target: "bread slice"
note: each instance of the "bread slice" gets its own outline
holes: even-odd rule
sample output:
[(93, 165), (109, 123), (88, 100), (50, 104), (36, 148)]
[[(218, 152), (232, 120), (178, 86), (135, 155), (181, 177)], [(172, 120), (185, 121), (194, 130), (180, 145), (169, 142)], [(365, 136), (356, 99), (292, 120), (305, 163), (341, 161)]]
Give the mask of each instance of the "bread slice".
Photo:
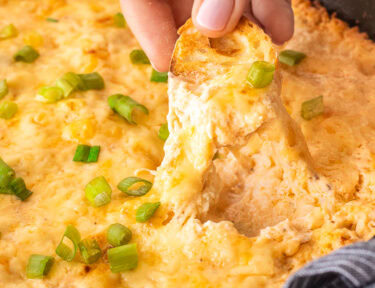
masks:
[(265, 88), (257, 89), (250, 86), (245, 80), (253, 61), (266, 61), (277, 65), (277, 51), (269, 37), (261, 29), (244, 18), (240, 22), (236, 30), (222, 38), (210, 39), (200, 34), (189, 20), (180, 30), (180, 36), (174, 51), (169, 78), (169, 106), (168, 122), (171, 134), (166, 143), (165, 150), (166, 155), (156, 178), (156, 186), (161, 192), (164, 202), (169, 202), (177, 218), (183, 220), (189, 217), (195, 217), (203, 221), (231, 221), (241, 233), (250, 236), (257, 235), (262, 228), (275, 225), (286, 219), (293, 221), (304, 216), (316, 206), (330, 208), (333, 193), (327, 181), (315, 171), (303, 135), (285, 110), (279, 97), (281, 86), (280, 75), (277, 68), (272, 83)]

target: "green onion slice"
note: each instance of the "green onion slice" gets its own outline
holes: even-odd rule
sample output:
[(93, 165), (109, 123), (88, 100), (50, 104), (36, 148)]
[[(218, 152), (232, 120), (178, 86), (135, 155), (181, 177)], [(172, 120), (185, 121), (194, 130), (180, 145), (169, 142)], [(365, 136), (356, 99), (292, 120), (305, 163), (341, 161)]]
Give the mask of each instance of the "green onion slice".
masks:
[[(60, 242), (55, 251), (58, 256), (60, 256), (63, 260), (67, 261), (71, 261), (75, 258), (76, 252), (78, 248), (78, 244), (80, 241), (81, 237), (79, 231), (72, 225), (68, 225)], [(68, 245), (64, 243), (65, 239), (65, 238), (69, 239), (71, 243), (72, 244), (68, 246)]]
[(301, 62), (306, 56), (304, 53), (292, 50), (283, 50), (279, 55), (279, 61), (284, 64), (291, 66), (293, 66)]
[(6, 119), (10, 119), (16, 114), (18, 110), (18, 106), (16, 103), (9, 101), (2, 101), (4, 102), (0, 102), (0, 118)]
[(114, 23), (116, 27), (122, 28), (126, 27), (126, 22), (124, 17), (123, 14), (119, 12), (120, 13), (116, 13), (113, 17)]
[[(152, 183), (144, 179), (137, 177), (128, 177), (124, 179), (117, 186), (119, 190), (131, 196), (142, 196), (148, 193), (152, 187)], [(137, 183), (141, 183), (145, 184), (136, 189), (128, 189), (133, 185)]]
[(130, 59), (133, 64), (151, 64), (147, 56), (144, 51), (139, 49), (134, 49), (136, 50), (131, 51), (130, 56), (129, 54)]
[(78, 162), (86, 162), (90, 152), (90, 146), (86, 145), (81, 145), (81, 144), (77, 146), (73, 160), (73, 161)]
[(27, 278), (33, 279), (36, 278), (42, 278), (48, 274), (52, 266), (54, 261), (53, 257), (41, 255), (34, 254), (29, 257), (28, 264), (26, 268), (26, 274)]
[(55, 23), (59, 22), (59, 20), (55, 18), (48, 17), (47, 19), (46, 17), (46, 21), (48, 22), (52, 22)]
[(129, 96), (125, 96), (121, 94), (116, 94), (111, 96), (108, 99), (108, 103), (111, 109), (112, 109), (127, 120), (130, 124), (136, 124), (132, 117), (133, 110), (136, 108), (143, 112), (146, 116), (149, 112), (147, 108), (143, 105), (137, 102), (130, 97)]
[(132, 237), (132, 233), (130, 229), (119, 223), (115, 223), (115, 224), (110, 225), (107, 231), (107, 239), (108, 243), (115, 247), (127, 244), (131, 239)]
[(153, 68), (150, 80), (152, 82), (164, 82), (164, 83), (168, 82), (168, 72), (159, 72), (154, 69)]
[(78, 74), (78, 75), (82, 81), (78, 86), (78, 89), (83, 91), (90, 90), (99, 90), (104, 89), (105, 86), (104, 81), (102, 77), (99, 73), (95, 72), (91, 73), (85, 74)]
[(324, 113), (323, 95), (309, 100), (302, 103), (301, 110), (301, 117), (306, 120), (311, 120), (311, 119)]
[(18, 32), (16, 28), (13, 24), (10, 24), (4, 27), (0, 30), (0, 40), (3, 40), (16, 37), (18, 34)]
[(9, 186), (15, 175), (15, 171), (9, 166), (0, 158), (0, 194), (13, 194), (13, 192)]
[(100, 151), (100, 146), (92, 146), (90, 149), (88, 157), (86, 161), (88, 163), (97, 162), (98, 160), (99, 155)]
[(275, 71), (275, 65), (271, 63), (263, 61), (257, 61), (252, 64), (247, 77), (247, 82), (254, 88), (263, 88), (267, 86), (272, 82), (274, 73)]
[(99, 176), (90, 181), (87, 185), (85, 189), (85, 195), (88, 200), (93, 206), (98, 207), (108, 204), (111, 200), (111, 196), (112, 190), (111, 188), (103, 176)]
[(115, 273), (131, 270), (136, 268), (138, 264), (138, 260), (137, 245), (134, 243), (130, 244), (129, 244), (109, 249), (107, 253), (111, 271)]
[(8, 87), (6, 79), (4, 79), (0, 81), (0, 99), (4, 98), (7, 95), (9, 90), (8, 91)]
[(73, 161), (78, 162), (84, 162), (86, 163), (97, 162), (99, 156), (100, 150), (100, 146), (95, 146), (91, 147), (87, 145), (81, 145), (81, 144), (77, 146), (73, 160)]
[(31, 196), (32, 192), (27, 189), (24, 180), (20, 177), (16, 177), (18, 178), (14, 178), (10, 183), (9, 186), (15, 196), (17, 196), (20, 200), (24, 201), (29, 197)]
[(167, 123), (163, 123), (158, 132), (158, 136), (161, 140), (166, 141), (169, 136), (169, 132), (168, 125)]
[(98, 243), (95, 239), (85, 239), (81, 241), (78, 244), (80, 252), (84, 262), (87, 264), (91, 264), (94, 263), (101, 257), (102, 253), (100, 247)]
[(36, 99), (37, 100), (44, 103), (54, 103), (59, 101), (64, 98), (64, 90), (59, 87), (55, 86), (50, 87), (46, 86), (39, 89), (37, 94)]
[(60, 78), (56, 81), (56, 86), (60, 87), (64, 92), (64, 97), (66, 98), (67, 97), (73, 92), (80, 89), (81, 90), (85, 90), (83, 89), (85, 85), (83, 81), (79, 75), (72, 72), (67, 72)]
[(160, 202), (157, 202), (153, 203), (145, 203), (143, 204), (137, 209), (136, 214), (136, 221), (139, 222), (147, 222), (154, 214), (159, 207), (161, 203)]
[(19, 61), (27, 63), (31, 63), (33, 62), (40, 56), (38, 52), (31, 46), (27, 45), (22, 48), (13, 56), (14, 60), (18, 62)]

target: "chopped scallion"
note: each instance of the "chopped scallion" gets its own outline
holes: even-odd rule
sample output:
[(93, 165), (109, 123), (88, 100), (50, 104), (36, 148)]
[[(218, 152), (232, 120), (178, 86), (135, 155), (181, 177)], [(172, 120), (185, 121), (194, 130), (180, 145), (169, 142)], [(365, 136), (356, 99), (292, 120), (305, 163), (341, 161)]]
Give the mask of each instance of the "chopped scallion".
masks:
[(132, 237), (132, 233), (130, 229), (119, 223), (115, 223), (115, 224), (110, 225), (107, 231), (107, 239), (108, 243), (115, 247), (127, 244), (131, 239)]
[(19, 61), (27, 63), (31, 63), (33, 62), (40, 56), (38, 52), (31, 46), (27, 45), (22, 48), (13, 56), (14, 60), (18, 62)]
[(136, 221), (139, 222), (147, 222), (154, 214), (159, 207), (160, 206), (160, 202), (157, 202), (153, 203), (145, 203), (143, 204), (137, 209), (136, 214)]
[(97, 162), (98, 160), (99, 155), (100, 151), (100, 146), (92, 146), (90, 149), (90, 151), (86, 162), (88, 163)]
[[(135, 177), (128, 177), (124, 179), (117, 186), (119, 190), (131, 196), (142, 196), (148, 193), (152, 187), (152, 183), (148, 181), (141, 178)], [(144, 184), (136, 189), (128, 189), (132, 186), (137, 183), (142, 183)]]
[(302, 103), (301, 110), (301, 117), (306, 120), (311, 120), (311, 119), (324, 113), (323, 95), (309, 100)]
[(29, 257), (28, 264), (26, 268), (26, 274), (27, 278), (33, 279), (36, 278), (42, 278), (48, 274), (52, 266), (54, 261), (53, 257), (41, 255), (34, 254)]
[(27, 189), (24, 180), (20, 177), (16, 177), (18, 178), (14, 178), (10, 183), (9, 186), (15, 196), (17, 196), (20, 200), (24, 201), (29, 197), (31, 196), (32, 192)]
[(117, 94), (110, 96), (108, 99), (108, 103), (111, 109), (112, 109), (123, 117), (131, 124), (136, 124), (132, 117), (133, 110), (136, 108), (143, 112), (144, 114), (148, 114), (149, 112), (147, 108), (143, 105), (137, 102), (128, 96), (125, 96), (121, 94)]
[(56, 86), (52, 86), (50, 87), (46, 86), (39, 89), (37, 94), (36, 99), (37, 100), (44, 103), (54, 103), (59, 101), (64, 98), (64, 90), (61, 88)]
[[(68, 225), (60, 242), (55, 251), (58, 256), (60, 256), (63, 260), (67, 261), (71, 261), (75, 258), (76, 252), (78, 248), (78, 244), (80, 241), (81, 237), (79, 231), (72, 225)], [(64, 243), (65, 239), (65, 238), (69, 239), (71, 243), (70, 247), (68, 245)]]
[(292, 50), (285, 50), (281, 52), (279, 56), (279, 61), (284, 64), (291, 66), (293, 66), (301, 62), (306, 56), (304, 53)]
[(151, 64), (147, 56), (144, 51), (139, 49), (136, 49), (132, 51), (129, 56), (130, 56), (130, 59), (133, 64)]
[(105, 86), (104, 81), (102, 77), (99, 73), (95, 72), (91, 73), (85, 74), (78, 74), (78, 75), (82, 81), (78, 87), (78, 89), (83, 91), (90, 90), (99, 90), (104, 89)]
[(9, 186), (11, 181), (13, 180), (15, 175), (15, 171), (9, 166), (0, 158), (0, 194), (13, 194), (13, 192)]
[(86, 197), (91, 204), (96, 207), (99, 207), (108, 204), (111, 200), (112, 189), (111, 188), (103, 176), (99, 176), (90, 181), (87, 185), (85, 189), (85, 193)]
[(73, 161), (78, 162), (86, 162), (90, 152), (90, 146), (86, 145), (78, 145), (76, 149), (75, 154), (73, 160)]
[(47, 19), (46, 17), (46, 21), (48, 22), (52, 22), (55, 23), (59, 22), (59, 20), (55, 18), (48, 17)]
[(16, 37), (18, 34), (18, 32), (16, 28), (13, 24), (10, 24), (4, 27), (0, 30), (0, 40), (3, 40)]
[(169, 136), (169, 134), (168, 123), (163, 123), (165, 124), (162, 124), (158, 132), (158, 136), (161, 140), (166, 141)]
[(154, 69), (153, 68), (150, 80), (152, 82), (164, 82), (164, 83), (168, 82), (168, 72), (159, 72)]
[(84, 162), (86, 163), (97, 162), (99, 156), (100, 150), (100, 146), (95, 146), (91, 147), (87, 145), (81, 145), (81, 144), (77, 146), (76, 151), (74, 156), (73, 161), (78, 162)]
[(113, 17), (114, 22), (115, 26), (120, 27), (118, 28), (122, 28), (126, 27), (126, 22), (124, 17), (122, 13), (118, 12), (120, 13), (116, 13)]
[(272, 82), (274, 73), (275, 71), (275, 66), (274, 64), (263, 61), (257, 61), (252, 64), (247, 77), (247, 82), (254, 88), (263, 88), (267, 86)]
[(108, 260), (110, 264), (110, 268), (112, 272), (117, 273), (125, 271), (132, 270), (136, 268), (138, 264), (138, 260), (137, 245), (134, 243), (130, 244), (124, 245), (123, 246), (119, 246), (114, 248), (108, 249), (107, 256), (108, 254)]
[(2, 79), (4, 80), (0, 80), (0, 99), (4, 98), (8, 93), (9, 89), (8, 91), (8, 87), (6, 79)]
[(60, 78), (56, 81), (56, 86), (57, 86), (63, 89), (65, 98), (67, 97), (73, 92), (77, 90), (83, 90), (84, 85), (85, 85), (83, 81), (79, 75), (72, 72), (67, 72)]
[(95, 239), (85, 239), (81, 241), (78, 244), (80, 252), (84, 262), (87, 264), (91, 264), (94, 263), (101, 257), (102, 253), (100, 247), (98, 243)]
[(9, 101), (2, 101), (4, 102), (0, 102), (0, 118), (6, 119), (10, 119), (16, 114), (18, 110), (18, 106), (16, 103)]

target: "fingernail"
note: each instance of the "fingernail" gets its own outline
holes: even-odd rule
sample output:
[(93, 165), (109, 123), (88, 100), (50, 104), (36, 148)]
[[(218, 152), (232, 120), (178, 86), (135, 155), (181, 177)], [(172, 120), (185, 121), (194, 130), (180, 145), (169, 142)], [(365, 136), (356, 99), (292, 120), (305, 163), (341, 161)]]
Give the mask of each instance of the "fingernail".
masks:
[(197, 23), (201, 26), (207, 29), (214, 31), (220, 31), (224, 29), (231, 16), (234, 4), (234, 0), (204, 0), (204, 1), (199, 9), (197, 16)]

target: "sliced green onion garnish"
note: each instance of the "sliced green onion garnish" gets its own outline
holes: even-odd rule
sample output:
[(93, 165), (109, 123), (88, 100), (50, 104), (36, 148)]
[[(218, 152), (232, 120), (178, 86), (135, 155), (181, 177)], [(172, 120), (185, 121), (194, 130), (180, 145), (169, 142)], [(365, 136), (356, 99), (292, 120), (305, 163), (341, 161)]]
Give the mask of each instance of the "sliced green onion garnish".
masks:
[(69, 96), (70, 94), (79, 89), (79, 87), (83, 88), (85, 84), (79, 75), (72, 72), (67, 72), (60, 78), (56, 81), (56, 86), (60, 87), (64, 92), (64, 96), (65, 98)]
[(323, 96), (320, 96), (304, 102), (303, 101), (301, 108), (301, 115), (303, 119), (307, 120), (311, 120), (311, 119), (324, 113), (324, 111)]
[(115, 273), (131, 270), (136, 268), (138, 264), (138, 260), (137, 245), (134, 243), (130, 244), (129, 244), (109, 249), (107, 253), (111, 271)]
[(306, 56), (304, 53), (292, 50), (285, 50), (281, 52), (279, 56), (279, 60), (280, 62), (290, 66), (293, 66), (301, 62)]
[(247, 77), (247, 82), (254, 88), (263, 88), (267, 86), (272, 82), (274, 73), (275, 71), (275, 66), (274, 64), (263, 61), (257, 61), (252, 64)]
[(32, 47), (28, 45), (26, 45), (17, 52), (13, 57), (15, 61), (19, 61), (28, 63), (32, 63), (33, 62), (40, 56), (38, 52)]
[[(71, 261), (75, 258), (76, 252), (78, 248), (78, 244), (80, 241), (81, 237), (79, 231), (72, 225), (68, 225), (60, 242), (55, 251), (57, 255), (61, 257), (63, 260), (67, 261)], [(68, 247), (68, 245), (64, 243), (65, 239), (66, 238), (70, 240), (70, 244)]]
[(86, 161), (87, 163), (96, 162), (98, 161), (98, 159), (100, 151), (100, 146), (92, 146), (90, 149), (90, 151), (88, 157)]
[(59, 87), (55, 86), (49, 87), (46, 86), (39, 89), (37, 94), (36, 99), (37, 100), (44, 103), (54, 103), (59, 101), (64, 98), (64, 90)]
[(164, 123), (160, 128), (158, 132), (158, 136), (161, 140), (166, 141), (169, 136), (168, 124), (166, 123)]
[(130, 56), (130, 59), (133, 64), (150, 64), (150, 62), (147, 56), (144, 51), (139, 49), (136, 49), (132, 51), (129, 56)]
[(16, 114), (18, 110), (18, 106), (16, 103), (9, 101), (2, 101), (4, 102), (0, 102), (0, 118), (6, 119), (10, 119)]
[(100, 146), (95, 146), (91, 147), (87, 145), (81, 145), (81, 144), (77, 146), (73, 160), (73, 161), (78, 162), (83, 162), (88, 163), (93, 162), (97, 162), (99, 156), (100, 150)]
[(115, 26), (120, 27), (118, 28), (122, 28), (126, 27), (126, 22), (124, 17), (122, 13), (118, 12), (120, 13), (116, 13), (113, 17), (114, 22)]
[(78, 145), (76, 149), (75, 154), (73, 160), (73, 161), (78, 162), (86, 162), (90, 152), (90, 146), (86, 145)]
[(160, 206), (160, 202), (157, 202), (153, 203), (145, 203), (143, 204), (137, 209), (136, 214), (136, 221), (139, 222), (147, 222), (154, 214), (159, 207)]
[(13, 24), (10, 24), (4, 27), (0, 30), (0, 40), (3, 40), (15, 37), (18, 35), (18, 32), (16, 28)]
[(7, 95), (8, 91), (8, 87), (6, 79), (4, 79), (0, 81), (0, 99), (4, 98)]
[[(142, 196), (148, 193), (152, 187), (152, 183), (148, 181), (141, 178), (135, 177), (128, 177), (124, 179), (117, 186), (119, 190), (131, 196)], [(128, 189), (132, 186), (137, 183), (142, 183), (144, 184), (136, 189)]]
[(53, 257), (49, 256), (46, 256), (34, 254), (29, 257), (28, 264), (26, 268), (26, 274), (27, 278), (33, 279), (36, 278), (42, 278), (48, 274), (52, 266), (54, 261)]
[(154, 69), (153, 68), (150, 80), (153, 82), (164, 82), (164, 83), (168, 82), (168, 72), (159, 72)]
[(10, 187), (10, 182), (14, 179), (15, 173), (15, 171), (9, 166), (0, 158), (0, 194), (13, 194), (13, 192)]
[(80, 252), (84, 262), (87, 264), (91, 264), (94, 263), (101, 257), (102, 253), (100, 247), (98, 243), (95, 239), (85, 239), (81, 241), (78, 244)]
[(132, 234), (131, 230), (124, 226), (124, 225), (117, 223), (110, 225), (107, 231), (107, 239), (108, 243), (115, 247), (127, 244), (131, 239), (132, 238)]
[(14, 195), (18, 197), (20, 200), (25, 201), (27, 198), (31, 196), (32, 192), (27, 189), (24, 181), (21, 177), (17, 177), (12, 180), (9, 185), (10, 189), (12, 190)]
[(99, 176), (90, 181), (87, 185), (85, 189), (85, 193), (86, 197), (91, 204), (96, 207), (102, 206), (108, 204), (111, 200), (111, 196), (112, 190), (111, 188), (103, 176)]
[(136, 123), (132, 118), (132, 114), (134, 109), (136, 108), (143, 112), (143, 113), (148, 114), (149, 112), (147, 108), (144, 105), (140, 104), (128, 96), (125, 96), (121, 94), (117, 94), (110, 96), (108, 99), (108, 103), (111, 108), (112, 109), (123, 117), (131, 124), (136, 124)]
[(52, 22), (55, 23), (59, 22), (59, 20), (55, 18), (48, 17), (47, 19), (46, 17), (46, 21), (48, 22)]
[(102, 77), (99, 73), (95, 72), (91, 73), (85, 74), (78, 74), (78, 75), (82, 81), (82, 82), (78, 87), (78, 89), (83, 91), (90, 90), (99, 90), (104, 89), (105, 86), (104, 81)]

